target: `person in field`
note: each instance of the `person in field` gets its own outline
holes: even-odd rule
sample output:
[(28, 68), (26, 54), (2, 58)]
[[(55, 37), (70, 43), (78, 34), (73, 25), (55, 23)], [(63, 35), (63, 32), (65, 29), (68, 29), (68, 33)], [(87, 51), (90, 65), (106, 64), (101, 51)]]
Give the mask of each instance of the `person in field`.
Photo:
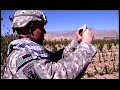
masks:
[[(7, 63), (4, 72), (4, 76), (3, 74), (4, 79), (76, 79), (81, 77), (89, 64), (92, 62), (92, 58), (93, 58), (96, 52), (96, 51), (92, 44), (91, 43), (93, 39), (93, 35), (91, 30), (88, 28), (81, 34), (79, 33), (79, 29), (76, 33), (76, 39), (72, 40), (68, 45), (56, 52), (51, 52), (45, 49), (43, 46), (44, 35), (46, 34), (44, 27), (47, 23), (47, 19), (45, 15), (42, 11), (36, 10), (19, 10), (17, 11), (16, 11), (12, 20), (12, 25), (13, 33), (17, 33), (16, 34), (18, 38), (15, 40), (11, 41), (8, 47), (8, 50), (7, 55), (8, 55), (7, 59)], [(84, 27), (81, 27), (81, 29), (84, 29)]]

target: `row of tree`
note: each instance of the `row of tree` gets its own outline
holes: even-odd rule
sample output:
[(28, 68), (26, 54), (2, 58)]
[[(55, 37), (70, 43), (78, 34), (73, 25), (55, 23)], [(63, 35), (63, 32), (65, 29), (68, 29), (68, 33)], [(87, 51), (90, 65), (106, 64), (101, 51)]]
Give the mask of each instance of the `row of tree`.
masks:
[[(16, 39), (16, 37), (12, 34), (6, 33), (8, 34), (3, 35), (5, 36), (1, 35), (1, 59), (6, 59), (7, 49), (8, 46), (11, 41)], [(71, 41), (72, 40), (62, 39), (60, 40), (44, 40), (44, 44), (42, 45), (46, 46), (46, 45), (53, 48), (55, 52), (57, 49), (55, 46), (56, 45), (60, 45), (64, 46), (68, 45)], [(109, 50), (111, 47), (113, 42), (114, 45), (119, 44), (119, 40), (118, 39), (114, 39), (112, 40), (94, 40), (92, 43), (94, 46), (95, 44), (99, 46), (100, 47), (98, 47), (101, 51), (105, 43), (106, 44), (107, 44)]]

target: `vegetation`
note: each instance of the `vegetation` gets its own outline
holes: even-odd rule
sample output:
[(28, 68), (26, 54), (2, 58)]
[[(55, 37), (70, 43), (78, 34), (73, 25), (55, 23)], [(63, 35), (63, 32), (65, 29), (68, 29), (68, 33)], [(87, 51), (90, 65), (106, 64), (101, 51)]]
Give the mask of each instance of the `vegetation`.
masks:
[[(96, 55), (94, 59), (95, 59), (95, 62), (92, 63), (92, 66), (95, 71), (94, 73), (90, 73), (89, 71), (86, 71), (85, 75), (87, 75), (89, 77), (93, 77), (97, 74), (102, 75), (107, 74), (111, 74), (115, 72), (116, 72), (120, 71), (118, 70), (119, 64), (117, 63), (116, 62), (118, 58), (115, 57), (119, 56), (115, 53), (117, 52), (112, 52), (112, 45), (116, 46), (119, 45), (119, 41), (118, 39), (114, 40), (115, 39), (111, 40), (94, 40), (92, 43), (92, 44), (97, 46), (97, 50), (99, 50), (97, 54), (98, 54), (98, 56)], [(1, 35), (1, 65), (3, 65), (5, 63), (7, 55), (7, 48), (8, 46), (11, 41), (16, 39), (14, 35), (12, 34), (6, 33), (8, 34), (3, 35), (5, 36)], [(44, 40), (44, 44), (43, 44), (45, 48), (47, 48), (49, 50), (54, 52), (64, 47), (65, 46), (67, 46), (71, 41), (72, 40), (62, 39), (60, 40)], [(108, 47), (105, 49), (109, 51), (103, 52), (104, 45), (106, 44), (107, 46)], [(100, 67), (103, 69), (99, 70), (98, 68), (100, 63), (104, 63), (103, 66)], [(110, 63), (107, 61), (113, 62), (112, 64), (104, 65), (106, 63)], [(110, 52), (110, 58), (108, 58), (109, 56), (108, 52), (109, 54)]]

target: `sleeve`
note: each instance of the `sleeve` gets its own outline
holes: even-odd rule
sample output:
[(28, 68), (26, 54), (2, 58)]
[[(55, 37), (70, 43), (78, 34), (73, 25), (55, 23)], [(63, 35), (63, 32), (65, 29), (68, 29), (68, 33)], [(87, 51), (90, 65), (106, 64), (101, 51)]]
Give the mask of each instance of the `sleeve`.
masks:
[(19, 50), (13, 50), (8, 56), (6, 62), (6, 66), (4, 70), (3, 77), (3, 79), (12, 79), (17, 78), (16, 75), (17, 69), (16, 62), (18, 59), (18, 58), (23, 56), (27, 53), (26, 52)]
[(70, 54), (70, 53), (74, 52), (76, 48), (79, 44), (76, 40), (72, 40), (70, 44), (69, 44), (64, 48), (63, 55), (64, 58), (68, 57)]
[(46, 51), (49, 55), (50, 56), (50, 60), (56, 62), (60, 59), (68, 57), (70, 53), (72, 53), (76, 48), (79, 44), (76, 40), (72, 40), (74, 41), (70, 41), (72, 42), (65, 47), (59, 50), (54, 53), (47, 50)]
[(67, 58), (61, 59), (56, 63), (57, 62), (52, 62), (48, 60), (44, 59), (42, 59), (38, 61), (37, 60), (37, 65), (35, 65), (37, 69), (39, 67), (38, 71), (41, 78), (46, 79), (74, 79), (81, 74), (81, 73), (86, 66), (89, 65), (92, 60), (92, 59), (96, 52), (95, 48), (90, 44), (88, 44), (81, 42), (78, 46), (76, 50), (72, 53), (70, 53), (70, 54)]

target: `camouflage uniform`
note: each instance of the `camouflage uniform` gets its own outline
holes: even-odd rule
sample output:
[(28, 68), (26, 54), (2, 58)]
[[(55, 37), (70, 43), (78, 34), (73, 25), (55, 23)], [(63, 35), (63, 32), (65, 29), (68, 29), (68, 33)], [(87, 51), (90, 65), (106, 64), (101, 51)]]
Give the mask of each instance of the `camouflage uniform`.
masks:
[[(82, 42), (80, 44), (75, 40), (73, 40), (70, 44), (60, 51), (59, 51), (55, 53), (48, 52), (40, 45), (32, 41), (18, 39), (13, 41), (9, 44), (8, 50), (8, 54), (7, 65), (5, 69), (4, 76), (5, 79), (74, 79), (81, 74), (81, 73), (84, 69), (92, 60), (92, 59), (96, 52), (95, 48), (90, 44)], [(57, 61), (52, 60), (53, 58), (54, 60), (56, 56), (57, 58), (59, 54), (59, 58), (56, 59)]]

